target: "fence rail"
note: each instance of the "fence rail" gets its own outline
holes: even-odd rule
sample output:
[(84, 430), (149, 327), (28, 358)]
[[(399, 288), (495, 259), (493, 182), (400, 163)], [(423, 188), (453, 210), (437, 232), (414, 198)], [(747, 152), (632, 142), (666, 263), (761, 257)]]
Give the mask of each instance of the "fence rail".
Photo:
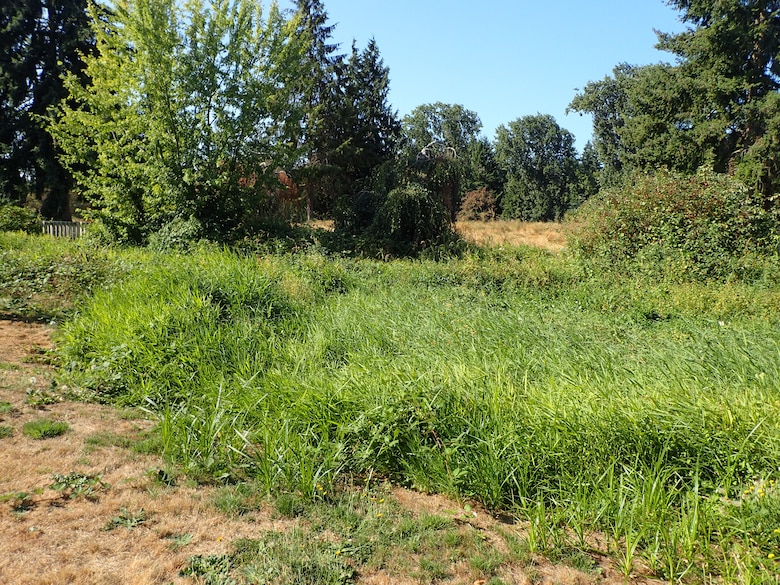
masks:
[(42, 230), (44, 234), (46, 234), (57, 237), (61, 237), (76, 238), (81, 236), (85, 233), (87, 224), (86, 222), (51, 221), (42, 221)]

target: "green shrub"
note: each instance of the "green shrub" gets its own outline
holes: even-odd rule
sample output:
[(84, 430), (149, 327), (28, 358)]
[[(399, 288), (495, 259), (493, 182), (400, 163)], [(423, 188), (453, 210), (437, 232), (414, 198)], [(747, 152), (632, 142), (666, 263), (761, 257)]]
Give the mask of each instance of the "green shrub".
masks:
[(432, 192), (417, 184), (410, 184), (390, 191), (378, 212), (373, 225), (373, 231), (388, 242), (390, 251), (403, 254), (414, 253), (426, 248), (444, 243), (451, 237), (452, 231), (447, 211), (442, 202), (437, 199)]
[(0, 231), (20, 231), (28, 233), (41, 233), (41, 228), (40, 219), (37, 213), (31, 209), (10, 204), (0, 204)]
[(668, 172), (632, 175), (620, 188), (607, 189), (583, 205), (567, 222), (571, 247), (587, 258), (601, 260), (622, 270), (631, 265), (639, 269), (697, 278), (722, 278), (733, 274), (747, 273), (756, 259), (777, 254), (778, 222), (776, 216), (762, 207), (761, 198), (735, 179), (702, 168), (697, 174), (689, 176)]

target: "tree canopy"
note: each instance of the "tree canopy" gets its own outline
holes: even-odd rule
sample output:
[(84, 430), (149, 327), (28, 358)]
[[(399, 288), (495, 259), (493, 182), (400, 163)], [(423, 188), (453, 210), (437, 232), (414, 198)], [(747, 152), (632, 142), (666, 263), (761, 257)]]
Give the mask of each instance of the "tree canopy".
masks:
[(574, 145), (574, 136), (568, 131), (560, 127), (552, 116), (539, 114), (520, 118), (497, 130), (496, 148), (498, 160), (508, 175), (502, 203), (504, 217), (535, 221), (559, 220), (572, 205), (572, 190), (577, 183), (577, 172), (578, 162)]
[(698, 0), (694, 1), (669, 1), (670, 5), (682, 12), (681, 19), (692, 26), (680, 34), (658, 33), (658, 48), (671, 52), (676, 58), (676, 64), (658, 64), (639, 67), (620, 65), (604, 80), (590, 83), (572, 101), (570, 109), (593, 114), (595, 146), (604, 165), (606, 178), (615, 177), (627, 170), (664, 167), (689, 173), (706, 164), (721, 172), (736, 172), (768, 198), (780, 185), (778, 149), (767, 146), (780, 131), (777, 91), (780, 86), (780, 2), (764, 0), (729, 0), (717, 2)]
[(265, 16), (257, 3), (247, 0), (213, 3), (202, 0), (190, 0), (183, 7), (174, 0), (124, 0), (115, 4), (116, 11), (110, 22), (93, 25), (98, 51), (85, 59), (89, 85), (82, 88), (73, 74), (65, 80), (72, 97), (52, 113), (51, 131), (64, 150), (64, 159), (93, 205), (92, 216), (100, 218), (119, 240), (140, 241), (169, 225), (189, 224), (193, 232), (218, 240), (249, 227), (264, 205), (273, 170), (294, 160), (302, 112), (294, 97), (295, 81), (304, 75), (302, 54), (305, 47), (296, 34), (297, 22), (286, 18), (273, 4)]

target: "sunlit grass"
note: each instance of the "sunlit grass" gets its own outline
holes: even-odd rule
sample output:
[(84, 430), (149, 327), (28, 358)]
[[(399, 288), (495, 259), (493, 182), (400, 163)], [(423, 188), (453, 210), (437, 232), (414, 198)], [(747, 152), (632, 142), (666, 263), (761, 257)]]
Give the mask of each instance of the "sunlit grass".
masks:
[[(517, 514), (530, 521), (529, 550), (551, 556), (597, 550), (612, 557), (628, 579), (640, 562), (665, 580), (718, 575), (737, 581), (774, 571), (780, 540), (780, 495), (775, 487), (780, 450), (780, 291), (768, 284), (649, 282), (627, 277), (594, 275), (576, 259), (535, 248), (478, 249), (445, 263), (406, 260), (387, 263), (329, 258), (315, 252), (254, 258), (208, 248), (184, 256), (135, 252), (123, 281), (96, 292), (59, 334), (60, 355), (70, 380), (86, 396), (144, 407), (159, 419), (158, 439), (164, 453), (192, 475), (210, 479), (250, 481), (261, 493), (293, 494), (309, 502), (366, 477), (380, 477), (418, 488), (478, 500), (490, 508)], [(607, 536), (598, 546), (589, 537), (595, 529)]]

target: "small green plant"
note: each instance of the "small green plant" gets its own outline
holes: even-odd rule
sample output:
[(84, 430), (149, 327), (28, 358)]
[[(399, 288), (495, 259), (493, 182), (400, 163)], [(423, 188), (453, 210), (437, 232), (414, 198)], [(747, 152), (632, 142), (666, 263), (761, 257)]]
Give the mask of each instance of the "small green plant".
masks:
[(34, 408), (43, 409), (47, 406), (58, 403), (62, 400), (61, 397), (38, 388), (32, 388), (27, 391), (25, 403)]
[(2, 401), (0, 401), (0, 415), (8, 414), (12, 412), (13, 412), (14, 408), (12, 404), (8, 402)]
[(166, 537), (170, 542), (169, 546), (173, 551), (177, 551), (191, 543), (193, 539), (193, 535), (189, 533), (182, 533), (180, 534), (172, 534)]
[(25, 492), (13, 492), (0, 496), (0, 502), (10, 502), (12, 511), (16, 514), (20, 514), (28, 511), (35, 507), (35, 503), (31, 498), (29, 493)]
[(97, 491), (107, 489), (109, 486), (101, 480), (101, 476), (97, 475), (87, 475), (73, 472), (66, 475), (56, 474), (52, 476), (53, 483), (49, 487), (54, 490), (61, 492), (63, 499), (74, 499), (83, 496), (89, 498), (94, 498)]
[(199, 578), (198, 582), (207, 585), (228, 585), (236, 582), (230, 579), (230, 575), (232, 568), (232, 560), (230, 555), (195, 555), (189, 559), (189, 563), (180, 573), (181, 576), (188, 576)]
[(38, 440), (53, 438), (60, 436), (67, 432), (70, 428), (66, 422), (60, 421), (55, 421), (44, 418), (25, 423), (22, 430), (23, 434), (33, 439)]
[(10, 204), (2, 204), (0, 207), (0, 231), (20, 231), (32, 234), (41, 232), (41, 225), (39, 216), (35, 210), (25, 207), (18, 206)]
[(0, 439), (5, 438), (11, 437), (14, 433), (14, 428), (6, 425), (0, 425)]
[(288, 518), (292, 518), (304, 515), (306, 511), (306, 501), (301, 497), (295, 494), (288, 494), (280, 494), (274, 502), (274, 509), (282, 516)]
[(136, 512), (130, 512), (125, 508), (121, 508), (119, 514), (111, 518), (104, 527), (104, 531), (110, 531), (122, 526), (127, 529), (132, 529), (147, 522), (147, 518), (145, 510), (142, 508)]

